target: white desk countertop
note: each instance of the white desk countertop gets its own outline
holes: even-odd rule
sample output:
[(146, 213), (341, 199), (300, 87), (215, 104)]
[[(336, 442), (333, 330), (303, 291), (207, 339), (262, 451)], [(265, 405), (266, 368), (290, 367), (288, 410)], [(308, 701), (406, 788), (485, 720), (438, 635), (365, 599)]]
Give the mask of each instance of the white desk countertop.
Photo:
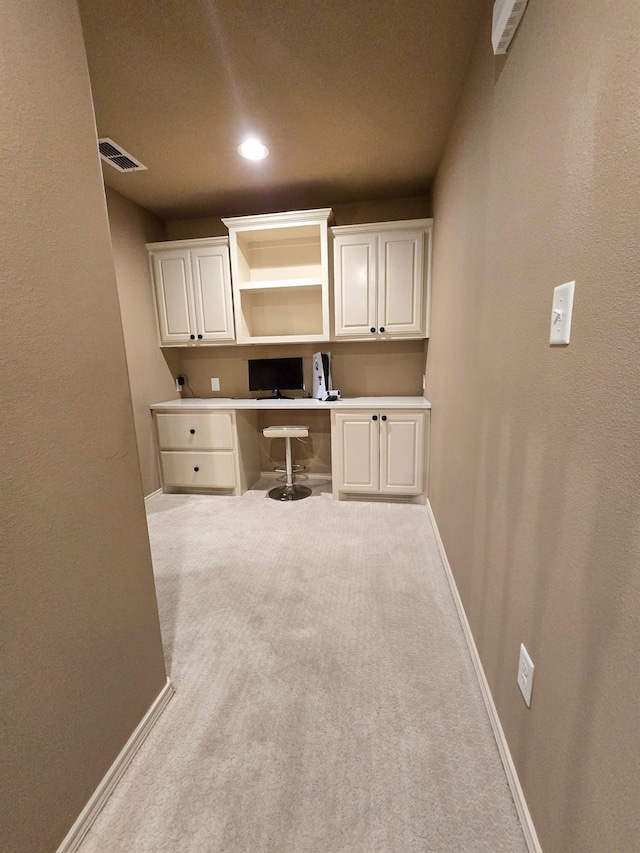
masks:
[(195, 409), (206, 410), (220, 408), (228, 409), (301, 410), (356, 409), (374, 409), (378, 408), (393, 409), (431, 409), (431, 404), (426, 398), (415, 396), (382, 396), (378, 397), (360, 397), (348, 398), (333, 402), (325, 402), (308, 398), (298, 398), (291, 400), (265, 400), (230, 398), (183, 398), (152, 404), (150, 408), (156, 411), (187, 411)]

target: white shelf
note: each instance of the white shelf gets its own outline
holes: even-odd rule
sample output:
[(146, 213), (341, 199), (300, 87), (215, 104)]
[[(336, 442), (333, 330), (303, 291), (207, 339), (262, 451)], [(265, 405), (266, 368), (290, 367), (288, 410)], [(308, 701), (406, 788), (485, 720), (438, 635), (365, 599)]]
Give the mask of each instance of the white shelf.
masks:
[(309, 287), (322, 287), (322, 281), (318, 278), (294, 278), (290, 279), (281, 279), (260, 281), (240, 282), (236, 284), (237, 291), (279, 289), (290, 288), (294, 287), (298, 288)]
[(329, 319), (329, 259), (328, 226), (331, 210), (317, 210), (223, 219), (229, 229), (237, 343), (306, 342), (328, 340), (330, 336)]

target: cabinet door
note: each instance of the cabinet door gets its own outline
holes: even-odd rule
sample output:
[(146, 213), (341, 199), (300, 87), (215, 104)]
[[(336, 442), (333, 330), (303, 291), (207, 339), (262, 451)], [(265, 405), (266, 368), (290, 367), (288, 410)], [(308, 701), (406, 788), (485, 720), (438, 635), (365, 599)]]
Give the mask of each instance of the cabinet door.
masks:
[(424, 490), (424, 470), (425, 412), (388, 411), (381, 413), (380, 424), (380, 492), (388, 494), (415, 495), (422, 494)]
[(424, 306), (424, 232), (408, 230), (379, 234), (378, 241), (378, 319), (380, 331), (390, 335), (403, 335), (416, 337), (425, 336)]
[(180, 345), (193, 342), (196, 334), (196, 323), (193, 308), (190, 256), (188, 251), (178, 249), (157, 252), (152, 255), (153, 274), (155, 286), (161, 345)]
[(377, 413), (367, 411), (335, 414), (335, 434), (331, 434), (334, 447), (333, 463), (334, 490), (356, 493), (368, 493), (377, 492), (379, 487), (379, 417)]
[(195, 249), (191, 251), (193, 281), (194, 303), (198, 340), (203, 341), (235, 341), (228, 248), (224, 245)]
[(335, 335), (340, 336), (356, 337), (361, 336), (371, 337), (377, 331), (376, 318), (376, 236), (371, 234), (337, 235), (334, 244)]

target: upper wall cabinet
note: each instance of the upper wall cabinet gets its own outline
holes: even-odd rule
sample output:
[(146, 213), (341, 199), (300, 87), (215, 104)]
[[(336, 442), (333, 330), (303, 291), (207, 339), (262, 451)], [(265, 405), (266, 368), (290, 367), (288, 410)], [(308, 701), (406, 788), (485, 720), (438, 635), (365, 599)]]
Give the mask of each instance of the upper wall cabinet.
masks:
[(329, 254), (328, 225), (331, 209), (227, 218), (222, 220), (229, 229), (230, 251), (235, 312), (236, 338), (238, 344), (324, 341), (330, 338), (329, 309)]
[(429, 333), (430, 269), (432, 219), (415, 220), (337, 227), (333, 228), (334, 248), (335, 337), (361, 339), (426, 338)]
[(226, 344), (235, 341), (234, 330), (228, 242), (227, 238), (209, 238), (200, 240), (192, 240), (147, 244), (150, 255), (155, 288), (160, 340), (161, 346), (209, 345)]

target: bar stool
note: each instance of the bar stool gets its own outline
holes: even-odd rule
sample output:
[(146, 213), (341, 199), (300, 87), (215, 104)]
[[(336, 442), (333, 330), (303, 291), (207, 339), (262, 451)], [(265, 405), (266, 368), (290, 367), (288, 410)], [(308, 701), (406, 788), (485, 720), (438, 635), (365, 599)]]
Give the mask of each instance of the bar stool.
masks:
[(269, 491), (269, 497), (275, 500), (286, 501), (296, 501), (308, 497), (311, 493), (311, 489), (294, 483), (294, 467), (292, 462), (291, 439), (309, 437), (309, 428), (305, 426), (271, 426), (263, 429), (263, 435), (268, 438), (285, 438), (286, 461), (285, 466), (286, 482), (284, 486), (275, 487)]

